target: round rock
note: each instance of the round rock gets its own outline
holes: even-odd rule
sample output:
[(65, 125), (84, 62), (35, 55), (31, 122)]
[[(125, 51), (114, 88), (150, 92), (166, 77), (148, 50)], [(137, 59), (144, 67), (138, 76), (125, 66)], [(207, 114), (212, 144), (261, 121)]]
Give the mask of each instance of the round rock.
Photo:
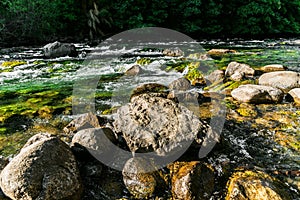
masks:
[(79, 172), (74, 156), (66, 144), (56, 137), (43, 134), (39, 134), (32, 137), (27, 143), (17, 156), (13, 158), (7, 166), (2, 170), (0, 177), (0, 185), (5, 195), (14, 200), (24, 199), (22, 200), (41, 199), (45, 200), (56, 199), (72, 200), (76, 199), (80, 199), (82, 189)]
[(157, 185), (156, 177), (154, 169), (155, 168), (151, 169), (151, 164), (145, 160), (141, 158), (130, 158), (126, 163), (124, 167), (122, 172), (123, 176), (123, 180), (126, 187), (133, 196), (140, 199), (150, 197), (154, 192)]

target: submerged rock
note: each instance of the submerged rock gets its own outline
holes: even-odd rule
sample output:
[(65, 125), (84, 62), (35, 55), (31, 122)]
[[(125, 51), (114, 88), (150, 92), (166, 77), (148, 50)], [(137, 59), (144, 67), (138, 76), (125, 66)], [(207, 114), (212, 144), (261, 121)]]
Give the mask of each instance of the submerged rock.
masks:
[(235, 89), (231, 92), (232, 97), (241, 102), (250, 103), (277, 103), (282, 101), (283, 97), (283, 92), (279, 89), (267, 86), (257, 85), (248, 84), (246, 85), (242, 85)]
[(272, 72), (266, 73), (261, 76), (260, 75), (259, 81), (258, 79), (260, 85), (265, 85), (281, 89), (282, 90), (286, 93), (290, 91), (291, 89), (300, 87), (300, 73), (295, 72), (291, 71), (281, 71), (277, 72)]
[(276, 200), (290, 200), (292, 199), (285, 189), (285, 185), (277, 180), (262, 172), (244, 171), (246, 172), (237, 172), (233, 174), (228, 184), (228, 190), (227, 195), (225, 199), (228, 200), (271, 200), (269, 199)]
[(133, 97), (130, 103), (119, 108), (114, 123), (115, 131), (122, 134), (128, 146), (132, 152), (149, 152), (153, 151), (157, 153), (157, 155), (163, 156), (172, 151), (176, 152), (184, 146), (184, 144), (191, 143), (194, 139), (198, 139), (198, 143), (202, 141), (199, 137), (212, 130), (209, 126), (203, 122), (189, 110), (185, 107), (178, 104), (171, 100), (160, 97), (154, 96), (150, 94), (143, 94)]
[(162, 53), (166, 56), (177, 57), (184, 56), (184, 52), (180, 49), (177, 47), (173, 48), (164, 49)]
[(182, 91), (189, 90), (191, 87), (191, 83), (185, 78), (180, 78), (176, 80), (175, 80), (169, 84), (169, 88), (172, 90), (177, 90)]
[(44, 56), (48, 58), (62, 57), (65, 56), (77, 56), (77, 52), (74, 44), (61, 43), (57, 41), (56, 42), (50, 43), (44, 46), (43, 48)]
[(286, 68), (282, 65), (278, 64), (273, 64), (271, 65), (267, 65), (260, 68), (261, 71), (266, 72), (282, 71), (286, 70), (284, 69)]
[(212, 49), (208, 51), (207, 54), (213, 58), (217, 58), (221, 57), (226, 54), (235, 53), (237, 52), (235, 50), (225, 49)]
[(149, 93), (156, 94), (156, 96), (162, 97), (166, 97), (168, 93), (168, 87), (165, 86), (157, 83), (146, 83), (148, 84), (144, 84), (137, 87), (132, 91), (131, 98), (132, 98), (138, 95), (145, 93)]
[(294, 102), (298, 104), (300, 104), (300, 88), (295, 88), (288, 92), (288, 96), (289, 94), (293, 99)]
[(225, 72), (225, 76), (227, 76), (231, 79), (235, 81), (239, 81), (243, 79), (245, 77), (252, 76), (250, 77), (254, 76), (255, 72), (256, 71), (249, 66), (249, 65), (236, 62), (230, 62), (227, 67)]
[(131, 76), (135, 76), (142, 73), (144, 71), (139, 65), (135, 65), (133, 66), (126, 71), (125, 74)]
[(211, 195), (214, 190), (214, 172), (211, 166), (201, 163), (197, 161), (191, 161), (193, 162), (176, 163), (172, 164), (173, 168), (179, 165), (178, 169), (171, 169), (171, 171), (174, 170), (172, 178), (172, 189), (173, 199), (190, 200), (195, 200), (210, 199)]
[(32, 199), (44, 199), (42, 200), (58, 199), (71, 200), (80, 199), (82, 185), (81, 185), (79, 171), (73, 154), (66, 144), (56, 137), (44, 134), (39, 134), (32, 137), (21, 150), (19, 154), (11, 160), (9, 164), (2, 170), (0, 177), (0, 185), (3, 191), (9, 198), (18, 200), (21, 199), (27, 200)]

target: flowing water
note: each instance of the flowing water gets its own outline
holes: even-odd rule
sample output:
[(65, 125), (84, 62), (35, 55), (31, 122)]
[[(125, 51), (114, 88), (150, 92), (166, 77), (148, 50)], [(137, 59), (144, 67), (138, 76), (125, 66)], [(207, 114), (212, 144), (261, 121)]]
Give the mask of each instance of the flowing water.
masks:
[[(170, 43), (158, 44), (141, 43), (133, 47), (123, 47), (104, 43), (97, 47), (93, 47), (83, 44), (75, 44), (80, 54), (77, 58), (64, 57), (55, 59), (44, 59), (40, 48), (27, 48), (23, 47), (0, 50), (0, 154), (8, 156), (17, 152), (28, 138), (35, 133), (44, 131), (60, 135), (64, 126), (74, 117), (72, 112), (80, 113), (91, 109), (86, 107), (79, 111), (72, 109), (72, 99), (77, 98), (76, 103), (80, 104), (81, 99), (76, 94), (92, 95), (94, 109), (98, 114), (102, 114), (112, 107), (118, 106), (127, 101), (130, 96), (130, 90), (141, 84), (154, 82), (166, 85), (176, 79), (183, 76), (186, 68), (191, 62), (179, 58), (167, 57), (162, 54), (161, 47), (176, 46), (191, 54), (198, 53), (215, 48), (226, 48), (236, 50), (235, 54), (227, 54), (221, 57), (206, 60), (205, 65), (209, 66), (204, 73), (208, 73), (214, 69), (222, 69), (231, 61), (246, 63), (256, 68), (269, 64), (282, 64), (289, 70), (300, 72), (300, 40), (293, 39), (289, 40), (282, 39), (278, 40), (248, 41), (235, 39), (226, 41), (217, 40), (201, 41), (197, 43)], [(290, 104), (278, 105), (255, 106), (255, 110), (259, 113), (281, 114), (276, 120), (269, 117), (270, 122), (263, 124), (258, 123), (261, 115), (243, 119), (238, 123), (229, 118), (225, 123), (223, 134), (223, 143), (229, 146), (230, 150), (217, 150), (215, 154), (208, 158), (222, 176), (221, 164), (228, 161), (235, 166), (240, 166), (244, 165), (250, 168), (254, 166), (272, 172), (278, 170), (296, 171), (300, 169), (300, 132), (299, 128), (300, 122), (299, 108)], [(126, 70), (137, 63), (142, 65), (146, 72), (137, 79), (123, 75)], [(86, 86), (95, 87), (91, 94), (80, 93)], [(282, 115), (292, 120), (282, 123)], [(96, 83), (85, 84), (89, 81), (93, 81), (94, 77), (98, 77)], [(278, 122), (270, 127), (265, 124)], [(204, 49), (194, 47), (200, 44)], [(73, 93), (74, 87), (77, 92)], [(277, 136), (279, 132), (282, 137)]]

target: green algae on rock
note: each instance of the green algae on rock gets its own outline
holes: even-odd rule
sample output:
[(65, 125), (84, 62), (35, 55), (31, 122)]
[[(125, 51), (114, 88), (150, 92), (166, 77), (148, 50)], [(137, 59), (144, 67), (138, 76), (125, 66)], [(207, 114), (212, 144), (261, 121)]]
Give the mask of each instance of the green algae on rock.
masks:
[(292, 198), (286, 190), (286, 186), (278, 180), (274, 178), (263, 172), (256, 172), (247, 170), (247, 171), (234, 173), (228, 183), (228, 189), (227, 193), (226, 200), (243, 200), (247, 199), (252, 200), (270, 200), (268, 199), (277, 200), (292, 200)]

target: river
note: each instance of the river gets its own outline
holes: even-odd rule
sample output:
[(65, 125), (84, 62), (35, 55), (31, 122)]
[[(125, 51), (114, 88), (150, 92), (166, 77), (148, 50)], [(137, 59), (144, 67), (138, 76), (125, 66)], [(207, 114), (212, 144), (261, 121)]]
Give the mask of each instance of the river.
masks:
[[(230, 40), (208, 40), (186, 43), (163, 43), (159, 44), (141, 43), (133, 47), (115, 46), (108, 42), (95, 47), (84, 44), (76, 44), (76, 48), (80, 55), (76, 58), (66, 57), (51, 59), (43, 59), (42, 48), (20, 47), (0, 50), (0, 154), (4, 156), (11, 156), (19, 150), (29, 137), (38, 132), (48, 132), (65, 137), (61, 129), (78, 114), (93, 110), (99, 115), (109, 113), (110, 108), (120, 106), (130, 98), (130, 91), (137, 86), (146, 83), (154, 82), (167, 85), (172, 81), (182, 76), (189, 62), (180, 58), (162, 55), (162, 48), (167, 48), (171, 46), (175, 46), (192, 54), (198, 53), (202, 54), (211, 49), (228, 49), (235, 50), (235, 54), (226, 54), (219, 57), (212, 57), (205, 61), (208, 68), (205, 72), (206, 74), (215, 69), (223, 69), (229, 62), (234, 61), (248, 64), (255, 69), (269, 64), (282, 64), (289, 70), (300, 72), (300, 40), (294, 39), (262, 40), (248, 40), (232, 39)], [(278, 124), (281, 129), (268, 128), (266, 124), (254, 126), (255, 120), (260, 117), (242, 118), (243, 123), (238, 124), (230, 119), (226, 120), (223, 133), (223, 142), (227, 144), (232, 151), (220, 150), (206, 159), (216, 167), (222, 162), (229, 161), (234, 165), (239, 164), (250, 168), (254, 166), (271, 171), (300, 170), (300, 132), (299, 128), (300, 118), (299, 107), (288, 104), (280, 105), (259, 105), (255, 107), (256, 111), (272, 115), (280, 113), (278, 121), (288, 118), (287, 123)], [(123, 76), (124, 72), (135, 64), (140, 64), (148, 72), (137, 78)], [(89, 100), (93, 100), (91, 107), (85, 107), (80, 110), (72, 109), (72, 97), (73, 104), (80, 104), (82, 100), (80, 95), (92, 95)], [(86, 87), (95, 88), (91, 93), (82, 93), (81, 89)], [(294, 140), (295, 146), (283, 144)], [(282, 134), (281, 139), (287, 141), (280, 141), (280, 137), (275, 136), (278, 132)], [(275, 121), (269, 117), (270, 123)], [(286, 181), (292, 183), (296, 180)], [(98, 77), (95, 82), (93, 77)], [(204, 90), (200, 86), (199, 91)], [(281, 126), (282, 124), (291, 126)]]

